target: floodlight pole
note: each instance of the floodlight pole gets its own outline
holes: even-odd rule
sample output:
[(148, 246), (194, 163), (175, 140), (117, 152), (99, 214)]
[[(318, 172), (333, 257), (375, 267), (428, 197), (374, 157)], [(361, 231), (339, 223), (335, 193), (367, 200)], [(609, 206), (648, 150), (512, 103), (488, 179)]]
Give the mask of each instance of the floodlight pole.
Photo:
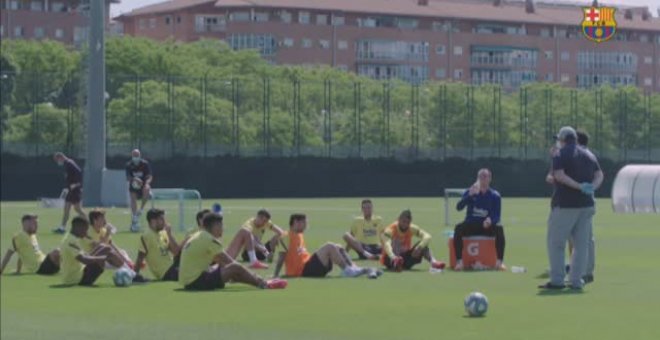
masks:
[(104, 42), (105, 20), (105, 0), (90, 0), (89, 33), (89, 48), (87, 111), (87, 138), (86, 159), (84, 173), (84, 180), (83, 201), (86, 206), (102, 206), (101, 196), (103, 171), (105, 167), (106, 154), (105, 145), (106, 140), (105, 129), (105, 47)]

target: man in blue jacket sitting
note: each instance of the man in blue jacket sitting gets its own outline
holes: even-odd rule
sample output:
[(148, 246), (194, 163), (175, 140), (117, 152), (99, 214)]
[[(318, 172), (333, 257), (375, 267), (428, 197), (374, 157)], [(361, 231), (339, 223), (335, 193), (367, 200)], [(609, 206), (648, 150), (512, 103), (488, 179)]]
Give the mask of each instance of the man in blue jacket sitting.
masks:
[(503, 263), (505, 244), (505, 238), (503, 228), (500, 222), (501, 208), (501, 195), (495, 190), (489, 187), (492, 179), (492, 172), (488, 169), (484, 168), (479, 170), (477, 180), (469, 189), (465, 191), (461, 199), (457, 204), (457, 210), (460, 211), (467, 207), (466, 217), (464, 221), (455, 227), (454, 238), (454, 247), (456, 259), (456, 263), (454, 270), (459, 271), (464, 269), (462, 261), (463, 247), (463, 238), (467, 236), (495, 236), (497, 259), (495, 270), (506, 270), (506, 266)]

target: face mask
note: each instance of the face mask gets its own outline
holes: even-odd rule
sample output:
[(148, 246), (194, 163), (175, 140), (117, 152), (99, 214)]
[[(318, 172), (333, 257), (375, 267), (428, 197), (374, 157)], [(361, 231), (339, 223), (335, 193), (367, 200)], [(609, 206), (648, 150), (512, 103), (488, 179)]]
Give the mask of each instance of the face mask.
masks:
[(560, 142), (561, 141), (556, 141), (556, 148), (560, 149), (562, 146)]
[(140, 162), (141, 158), (139, 157), (132, 157), (132, 161), (134, 164), (138, 164)]
[(63, 166), (64, 162), (65, 161), (57, 161), (57, 165), (59, 166)]

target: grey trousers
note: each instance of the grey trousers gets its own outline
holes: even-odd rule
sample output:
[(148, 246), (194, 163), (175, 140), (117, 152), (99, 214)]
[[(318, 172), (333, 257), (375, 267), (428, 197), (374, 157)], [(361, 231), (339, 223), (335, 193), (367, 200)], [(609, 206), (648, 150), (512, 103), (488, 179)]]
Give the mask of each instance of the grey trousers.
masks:
[(595, 210), (594, 206), (586, 208), (553, 208), (548, 219), (547, 242), (547, 246), (550, 268), (550, 282), (554, 285), (560, 285), (564, 284), (565, 272), (565, 250), (566, 244), (569, 239), (573, 239), (574, 247), (569, 280), (574, 287), (583, 287), (582, 275), (583, 277), (587, 270), (590, 239), (593, 239), (592, 228), (592, 221)]
[[(585, 274), (586, 275), (594, 275), (595, 265), (595, 239), (593, 235), (593, 224), (590, 229), (591, 230), (591, 234), (589, 236), (589, 244), (588, 253), (587, 268)], [(571, 246), (573, 241), (571, 239)], [(573, 254), (572, 252), (571, 255)], [(571, 260), (572, 262), (572, 257)]]

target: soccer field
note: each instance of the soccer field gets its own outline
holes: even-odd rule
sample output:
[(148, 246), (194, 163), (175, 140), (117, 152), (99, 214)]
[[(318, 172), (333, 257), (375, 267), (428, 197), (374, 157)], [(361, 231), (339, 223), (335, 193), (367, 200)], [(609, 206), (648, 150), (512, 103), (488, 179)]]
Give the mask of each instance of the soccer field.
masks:
[[(537, 340), (575, 339), (622, 340), (660, 339), (660, 329), (654, 324), (658, 319), (660, 271), (658, 267), (658, 241), (660, 237), (660, 220), (657, 215), (614, 215), (609, 200), (599, 200), (595, 223), (597, 258), (596, 281), (580, 293), (539, 293), (535, 285), (546, 282), (541, 276), (547, 268), (545, 238), (549, 199), (505, 199), (503, 203), (503, 219), (507, 240), (506, 264), (527, 267), (528, 273), (480, 272), (430, 274), (428, 263), (423, 263), (412, 272), (386, 273), (378, 280), (338, 278), (337, 268), (328, 279), (293, 279), (286, 290), (267, 291), (231, 284), (223, 291), (195, 293), (181, 291), (176, 283), (154, 283), (126, 288), (113, 287), (110, 271), (103, 274), (95, 288), (59, 288), (60, 277), (13, 276), (16, 254), (1, 279), (1, 339), (258, 339), (514, 339)], [(326, 241), (340, 242), (342, 233), (348, 229), (352, 217), (358, 215), (360, 199), (301, 199), (221, 200), (225, 213), (225, 245), (241, 223), (262, 207), (270, 209), (275, 222), (284, 227), (291, 212), (305, 212), (311, 225), (306, 234), (307, 247), (311, 252)], [(412, 208), (413, 222), (433, 234), (432, 249), (439, 259), (448, 260), (442, 201), (438, 198), (375, 198), (375, 213), (391, 222), (403, 208)], [(36, 208), (36, 202), (2, 202), (1, 207), (1, 250), (4, 257), (13, 235), (20, 227), (20, 215), (35, 211), (40, 217), (39, 239), (42, 250), (49, 251), (58, 245), (61, 237), (50, 233), (61, 217), (61, 210)], [(109, 209), (107, 219), (121, 230), (113, 241), (135, 257), (138, 237), (126, 231), (129, 219), (125, 209)], [(481, 291), (489, 297), (490, 309), (485, 318), (467, 318), (463, 310), (463, 298), (472, 291)], [(272, 269), (260, 274), (271, 275)]]

